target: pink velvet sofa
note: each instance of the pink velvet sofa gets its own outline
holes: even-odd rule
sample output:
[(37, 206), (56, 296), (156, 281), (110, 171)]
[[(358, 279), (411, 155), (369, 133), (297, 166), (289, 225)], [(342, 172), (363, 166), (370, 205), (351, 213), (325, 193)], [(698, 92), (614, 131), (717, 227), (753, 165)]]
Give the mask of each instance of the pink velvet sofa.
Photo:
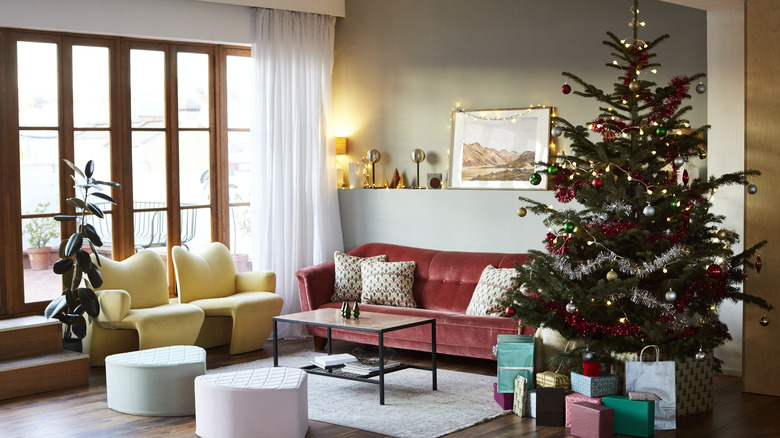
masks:
[[(495, 359), (492, 350), (498, 334), (534, 334), (534, 328), (520, 325), (510, 318), (491, 316), (470, 316), (465, 313), (483, 269), (488, 265), (501, 268), (514, 268), (514, 262), (524, 263), (527, 254), (512, 254), (440, 251), (380, 243), (368, 243), (348, 253), (359, 258), (386, 254), (389, 262), (402, 261), (416, 261), (413, 297), (419, 308), (406, 308), (366, 304), (360, 304), (361, 311), (428, 317), (436, 318), (437, 344), (437, 353), (488, 359)], [(341, 308), (341, 302), (330, 302), (335, 280), (335, 262), (329, 262), (301, 269), (297, 273), (302, 309), (306, 311), (322, 308)], [(430, 327), (426, 325), (385, 334), (385, 346), (424, 351), (430, 351)], [(377, 336), (373, 334), (332, 329), (332, 338), (377, 345)], [(327, 336), (326, 328), (308, 326), (309, 333), (315, 336), (315, 343), (321, 344), (321, 339)]]

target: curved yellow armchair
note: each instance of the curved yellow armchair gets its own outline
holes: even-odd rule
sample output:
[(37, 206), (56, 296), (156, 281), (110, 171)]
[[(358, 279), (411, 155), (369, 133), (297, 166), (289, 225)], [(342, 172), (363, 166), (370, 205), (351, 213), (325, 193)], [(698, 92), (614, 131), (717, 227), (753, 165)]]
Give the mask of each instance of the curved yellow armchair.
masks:
[(210, 244), (198, 253), (194, 254), (179, 246), (172, 248), (172, 254), (180, 302), (196, 305), (205, 311), (206, 317), (196, 344), (204, 348), (230, 344), (230, 354), (238, 354), (259, 349), (264, 346), (272, 330), (272, 317), (280, 315), (283, 304), (283, 298), (275, 294), (276, 280), (275, 273), (268, 271), (258, 271), (237, 273), (229, 248), (218, 242)]
[(176, 345), (193, 345), (198, 335), (205, 316), (203, 310), (196, 306), (187, 304), (169, 304), (167, 275), (161, 258), (155, 251), (143, 250), (122, 261), (118, 262), (102, 257), (100, 269), (103, 279), (103, 285), (96, 292), (101, 308), (100, 314), (90, 326), (89, 348), (91, 365), (104, 365), (106, 356), (117, 353)]

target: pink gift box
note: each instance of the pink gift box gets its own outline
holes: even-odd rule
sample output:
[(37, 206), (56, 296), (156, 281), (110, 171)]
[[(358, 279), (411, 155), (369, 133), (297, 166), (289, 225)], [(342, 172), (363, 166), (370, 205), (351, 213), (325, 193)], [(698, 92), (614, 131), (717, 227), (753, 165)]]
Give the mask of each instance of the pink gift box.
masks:
[(571, 435), (583, 438), (614, 438), (614, 409), (599, 405), (587, 402), (577, 402), (572, 405), (572, 421), (570, 431)]
[(499, 393), (497, 389), (497, 383), (493, 383), (494, 389), (494, 398), (495, 400), (503, 410), (512, 410), (513, 408), (514, 397), (514, 393)]
[(579, 402), (588, 402), (597, 405), (601, 405), (602, 403), (601, 398), (597, 398), (589, 397), (585, 395), (578, 393), (571, 393), (565, 397), (565, 427), (571, 427), (572, 423), (572, 405)]

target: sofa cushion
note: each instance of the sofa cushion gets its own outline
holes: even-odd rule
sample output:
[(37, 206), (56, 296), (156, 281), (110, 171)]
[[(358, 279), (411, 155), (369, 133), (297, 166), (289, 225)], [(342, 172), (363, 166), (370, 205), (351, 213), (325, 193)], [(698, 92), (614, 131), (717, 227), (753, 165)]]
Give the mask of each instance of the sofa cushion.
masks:
[(415, 261), (395, 262), (385, 262), (363, 261), (361, 265), (362, 277), (362, 287), (361, 302), (369, 304), (377, 304), (401, 307), (417, 307), (413, 297), (414, 274), (416, 265)]
[(334, 291), (331, 297), (331, 302), (350, 301), (360, 301), (362, 289), (361, 262), (366, 260), (386, 262), (388, 257), (381, 255), (365, 258), (349, 255), (337, 250), (334, 255), (335, 265), (335, 276)]
[(488, 265), (483, 271), (481, 275), (466, 311), (466, 315), (481, 316), (504, 316), (504, 307), (501, 302), (505, 298), (506, 294), (518, 289), (517, 270), (513, 268), (498, 268)]

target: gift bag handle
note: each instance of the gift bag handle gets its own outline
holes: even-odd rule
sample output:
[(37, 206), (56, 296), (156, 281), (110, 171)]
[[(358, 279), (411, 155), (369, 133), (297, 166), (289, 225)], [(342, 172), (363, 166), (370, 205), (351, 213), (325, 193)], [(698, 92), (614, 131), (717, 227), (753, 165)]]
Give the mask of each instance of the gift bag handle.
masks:
[(648, 345), (641, 350), (639, 358), (639, 361), (642, 362), (644, 352), (646, 349), (651, 347), (655, 349), (656, 353), (656, 362), (660, 361), (660, 351), (658, 346), (656, 345)]

